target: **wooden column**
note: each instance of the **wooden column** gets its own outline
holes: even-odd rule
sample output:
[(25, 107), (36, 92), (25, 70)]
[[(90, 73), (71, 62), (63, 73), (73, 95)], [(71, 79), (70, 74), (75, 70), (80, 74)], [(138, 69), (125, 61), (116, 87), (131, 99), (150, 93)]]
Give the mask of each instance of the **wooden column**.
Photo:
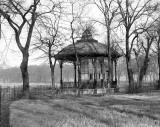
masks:
[(77, 88), (77, 71), (76, 62), (73, 62), (74, 68), (74, 87)]
[(94, 76), (93, 89), (96, 89), (97, 85), (97, 59), (95, 58), (93, 58), (93, 62), (92, 62), (94, 69)]
[(117, 60), (114, 61), (115, 69), (115, 80), (117, 83)]
[(111, 66), (112, 68), (110, 73), (111, 75), (111, 83), (109, 84), (110, 86), (108, 87), (113, 87), (113, 70), (114, 72), (113, 65), (113, 59), (111, 59)]
[(80, 96), (80, 92), (81, 82), (81, 60), (79, 59), (77, 64), (78, 70), (78, 94), (76, 95)]
[(63, 89), (63, 62), (61, 61), (59, 62), (60, 66), (60, 88)]
[(81, 60), (79, 58), (78, 67), (78, 88), (80, 88), (81, 84)]
[(104, 74), (104, 59), (102, 59), (98, 62), (100, 62), (101, 70), (101, 77), (100, 75), (101, 81), (101, 86), (103, 89), (104, 85), (104, 77), (105, 79)]

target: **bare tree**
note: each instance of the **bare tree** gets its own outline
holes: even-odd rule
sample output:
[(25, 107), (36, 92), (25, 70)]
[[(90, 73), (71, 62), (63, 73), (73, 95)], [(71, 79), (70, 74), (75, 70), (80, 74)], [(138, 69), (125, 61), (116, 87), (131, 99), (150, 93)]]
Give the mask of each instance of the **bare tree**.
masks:
[[(81, 72), (80, 68), (81, 70), (80, 65), (81, 67), (80, 63), (81, 65), (80, 59), (78, 55), (77, 50), (75, 43), (78, 38), (80, 38), (80, 34), (79, 33), (80, 29), (78, 30), (79, 27), (76, 27), (78, 26), (80, 25), (77, 25), (81, 23), (82, 17), (81, 17), (84, 11), (86, 4), (83, 4), (79, 2), (75, 1), (69, 1), (69, 5), (71, 8), (69, 14), (71, 16), (71, 20), (67, 22), (69, 22), (70, 29), (69, 27), (70, 34), (70, 38), (72, 43), (74, 47), (75, 56), (76, 58), (74, 63), (76, 68), (74, 69), (78, 70), (78, 87), (77, 84), (76, 79), (75, 81), (75, 88), (76, 86), (79, 90), (81, 83)], [(78, 89), (78, 94), (79, 96), (80, 92)], [(75, 78), (76, 78), (76, 71), (75, 73)], [(75, 23), (76, 25), (75, 27)]]
[(140, 91), (142, 86), (142, 81), (145, 74), (146, 74), (149, 62), (149, 56), (151, 49), (151, 47), (155, 39), (155, 32), (153, 30), (149, 30), (143, 35), (142, 35), (143, 37), (142, 38), (137, 40), (137, 47), (132, 50), (134, 51), (137, 64), (138, 72), (137, 82), (137, 86), (136, 86)]
[[(51, 6), (43, 6), (40, 0), (34, 0), (29, 4), (31, 5), (27, 5), (26, 1), (20, 0), (19, 1), (15, 0), (1, 0), (0, 6), (1, 6), (0, 10), (0, 14), (5, 18), (8, 23), (13, 30), (15, 34), (15, 39), (16, 43), (22, 54), (22, 61), (20, 67), (22, 75), (23, 82), (23, 86), (24, 96), (25, 94), (27, 98), (29, 94), (29, 82), (28, 67), (29, 53), (29, 49), (31, 41), (32, 35), (37, 18), (47, 13), (49, 13), (53, 11), (55, 7), (55, 5), (52, 1), (50, 5)], [(41, 11), (37, 11), (40, 10), (40, 7), (46, 7), (46, 9), (42, 9)], [(21, 39), (22, 35), (25, 39), (23, 40)], [(25, 36), (23, 36), (24, 34), (25, 31), (27, 35)], [(24, 45), (23, 42), (23, 41), (25, 41)]]
[[(158, 89), (160, 89), (160, 25), (158, 25), (157, 33), (158, 35), (157, 46), (158, 56), (158, 60), (159, 74), (158, 85)], [(159, 24), (160, 24), (160, 23), (159, 22)]]
[[(80, 15), (76, 15), (75, 17), (74, 8), (74, 4), (76, 3), (72, 2), (70, 3), (71, 5), (71, 11), (72, 19), (70, 23), (71, 35), (71, 37), (70, 35), (73, 44), (76, 58), (76, 62), (74, 63), (76, 68), (77, 66), (78, 68), (78, 89), (81, 83), (81, 79), (80, 76), (81, 78), (80, 74), (81, 76), (80, 69), (80, 61), (78, 56), (77, 51), (75, 44), (75, 34), (74, 36), (75, 32), (75, 29), (73, 25), (75, 21), (79, 18)], [(75, 79), (75, 87), (77, 87), (77, 84)], [(76, 72), (75, 75), (76, 77)]]
[[(63, 37), (64, 39), (62, 32), (59, 31), (61, 31), (60, 24), (62, 10), (61, 8), (61, 4), (58, 4), (60, 5), (56, 7), (59, 9), (59, 13), (58, 11), (55, 13), (50, 15), (50, 17), (42, 17), (44, 18), (40, 20), (39, 24), (39, 28), (43, 30), (39, 31), (37, 28), (38, 36), (39, 37), (36, 37), (38, 41), (37, 43), (34, 43), (34, 49), (38, 49), (42, 51), (45, 54), (41, 57), (43, 58), (47, 58), (48, 59), (51, 72), (51, 75), (52, 87), (55, 88), (55, 83), (54, 74), (56, 62), (56, 58), (55, 60), (54, 57), (55, 55), (63, 44)], [(43, 32), (41, 31), (45, 31), (45, 33)], [(53, 60), (54, 58), (54, 62)], [(50, 18), (51, 17), (53, 18)]]
[(158, 60), (158, 66), (159, 70), (158, 79), (158, 85), (157, 89), (160, 89), (160, 19), (159, 21), (160, 17), (155, 24), (155, 28), (156, 36), (155, 46), (153, 52), (156, 53)]
[(104, 23), (99, 21), (97, 21), (106, 27), (107, 35), (107, 47), (106, 45), (108, 56), (108, 66), (109, 70), (108, 77), (108, 82), (110, 86), (111, 86), (113, 78), (113, 70), (111, 58), (111, 32), (113, 28), (112, 24), (113, 26), (115, 19), (115, 17), (119, 14), (117, 13), (118, 11), (118, 6), (116, 6), (117, 4), (115, 0), (94, 0), (94, 2), (103, 15), (104, 21)]
[[(141, 0), (136, 1), (126, 0), (117, 0), (118, 6), (119, 6), (119, 10), (121, 17), (121, 19), (120, 24), (121, 22), (124, 27), (125, 31), (125, 53), (127, 69), (129, 84), (129, 93), (133, 93), (135, 91), (135, 87), (133, 75), (133, 70), (131, 64), (131, 53), (132, 53), (135, 40), (138, 36), (140, 34), (146, 31), (148, 27), (146, 29), (146, 26), (150, 20), (149, 19), (151, 15), (154, 10), (154, 8), (150, 8), (151, 4), (152, 1), (150, 0), (145, 1)], [(142, 17), (144, 22), (141, 21)]]

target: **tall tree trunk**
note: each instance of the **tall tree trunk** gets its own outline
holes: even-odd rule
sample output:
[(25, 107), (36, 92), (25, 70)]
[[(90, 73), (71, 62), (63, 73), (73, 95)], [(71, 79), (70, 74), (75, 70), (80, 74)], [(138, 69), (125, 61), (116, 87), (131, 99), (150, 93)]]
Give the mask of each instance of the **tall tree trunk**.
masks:
[(56, 62), (56, 59), (55, 59), (53, 64), (52, 59), (52, 52), (51, 48), (52, 50), (52, 46), (51, 42), (49, 42), (48, 55), (49, 59), (49, 63), (51, 74), (52, 90), (53, 89), (55, 88), (55, 81), (54, 74)]
[(149, 53), (151, 45), (154, 39), (154, 37), (150, 38), (152, 37), (147, 37), (147, 47), (146, 48), (144, 47), (145, 52), (145, 56), (144, 59), (143, 64), (140, 69), (139, 73), (138, 82), (138, 88), (137, 86), (138, 90), (141, 90), (143, 78), (146, 73), (148, 67), (149, 59)]
[(55, 59), (54, 63), (53, 65), (51, 61), (50, 65), (51, 75), (52, 88), (53, 90), (55, 87), (55, 79), (54, 75), (55, 69), (56, 61)]
[(77, 67), (76, 62), (73, 62), (74, 68), (74, 88), (77, 88)]
[[(75, 55), (75, 61), (76, 59), (75, 64), (77, 65), (78, 75), (78, 95), (76, 96), (80, 96), (80, 92), (81, 82), (81, 61), (78, 55), (75, 43), (74, 34), (74, 30), (73, 25), (74, 19), (73, 19), (70, 24), (71, 30), (71, 37), (74, 49)], [(72, 15), (73, 13), (73, 4), (72, 6)]]
[(113, 79), (113, 68), (111, 58), (111, 51), (110, 38), (110, 28), (108, 28), (107, 31), (107, 37), (108, 45), (107, 49), (108, 51), (108, 70), (109, 68), (108, 73), (108, 81), (109, 87), (111, 87)]
[(148, 66), (149, 58), (148, 57), (148, 53), (147, 53), (143, 63), (143, 65), (140, 69), (140, 70), (138, 78), (138, 89), (141, 89), (142, 88), (142, 84), (143, 78), (146, 73)]
[(160, 37), (159, 35), (158, 46), (158, 67), (159, 71), (158, 78), (158, 84), (157, 89), (160, 89)]
[(146, 73), (148, 67), (149, 59), (148, 57), (149, 53), (150, 45), (148, 45), (148, 47), (146, 48), (148, 48), (146, 52), (146, 56), (145, 56), (143, 64), (141, 68), (140, 69), (138, 80), (138, 88), (141, 89), (142, 85), (143, 78)]
[(135, 91), (134, 84), (133, 71), (131, 67), (130, 58), (129, 43), (129, 30), (126, 30), (126, 61), (127, 69), (128, 79), (129, 85), (128, 92), (130, 93), (134, 93)]
[(135, 92), (134, 83), (133, 72), (130, 64), (128, 60), (126, 59), (127, 68), (128, 80), (129, 84), (128, 93), (134, 93)]
[(51, 76), (52, 88), (54, 89), (55, 88), (55, 84), (54, 73), (54, 67), (53, 66), (49, 69), (51, 69)]
[(23, 85), (23, 92), (25, 97), (28, 98), (29, 98), (29, 81), (28, 66), (28, 61), (29, 55), (28, 51), (24, 51), (23, 54), (22, 62), (21, 63), (20, 67), (22, 75)]
[[(55, 72), (55, 66), (57, 64), (51, 65), (50, 71), (51, 70), (52, 93), (53, 92), (53, 95), (56, 92), (56, 94), (58, 94), (58, 89), (55, 87), (55, 76), (54, 76), (54, 72)], [(56, 91), (53, 91), (56, 90)], [(55, 60), (56, 61), (56, 60)], [(55, 63), (56, 63), (56, 62)]]

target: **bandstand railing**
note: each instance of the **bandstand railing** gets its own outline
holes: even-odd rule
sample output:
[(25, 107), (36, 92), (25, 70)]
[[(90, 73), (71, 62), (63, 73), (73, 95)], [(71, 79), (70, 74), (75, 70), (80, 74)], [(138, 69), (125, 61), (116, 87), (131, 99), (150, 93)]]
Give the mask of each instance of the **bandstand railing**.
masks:
[(78, 92), (82, 95), (99, 95), (112, 94), (116, 92), (115, 89), (116, 88), (105, 88), (91, 89), (83, 89), (69, 88), (62, 88), (64, 89), (60, 89), (59, 92), (59, 93), (64, 94), (77, 95), (78, 93)]

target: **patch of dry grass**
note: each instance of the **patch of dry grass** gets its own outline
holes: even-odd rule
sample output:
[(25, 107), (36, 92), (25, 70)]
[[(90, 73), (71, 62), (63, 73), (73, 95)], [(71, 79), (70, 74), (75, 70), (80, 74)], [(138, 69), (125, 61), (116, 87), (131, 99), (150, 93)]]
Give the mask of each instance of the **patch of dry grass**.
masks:
[(139, 95), (111, 95), (113, 96), (95, 97), (88, 96), (78, 97), (69, 96), (65, 97), (59, 97), (55, 99), (33, 100), (22, 100), (15, 102), (11, 105), (11, 113), (10, 120), (13, 127), (160, 127), (160, 101), (157, 96)]

